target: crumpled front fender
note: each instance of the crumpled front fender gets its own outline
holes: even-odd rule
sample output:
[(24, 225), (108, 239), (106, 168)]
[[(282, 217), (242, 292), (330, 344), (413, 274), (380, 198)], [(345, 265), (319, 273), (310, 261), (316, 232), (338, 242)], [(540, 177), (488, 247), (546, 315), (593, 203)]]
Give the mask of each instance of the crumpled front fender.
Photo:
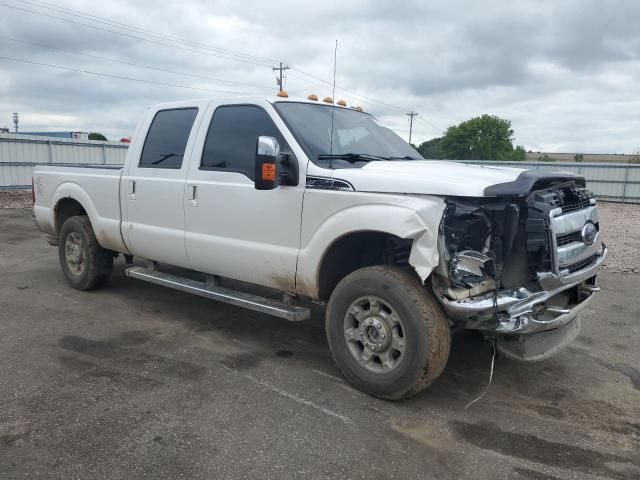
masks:
[(297, 274), (296, 289), (299, 294), (317, 298), (319, 287), (319, 272), (324, 257), (334, 243), (348, 234), (365, 231), (377, 231), (391, 234), (400, 238), (413, 240), (409, 262), (424, 282), (439, 262), (437, 243), (439, 226), (445, 207), (445, 201), (441, 197), (356, 193), (338, 194), (340, 202), (336, 202), (336, 208), (332, 209), (332, 203), (336, 198), (336, 191), (330, 196), (323, 192), (307, 192), (305, 197), (301, 243)]

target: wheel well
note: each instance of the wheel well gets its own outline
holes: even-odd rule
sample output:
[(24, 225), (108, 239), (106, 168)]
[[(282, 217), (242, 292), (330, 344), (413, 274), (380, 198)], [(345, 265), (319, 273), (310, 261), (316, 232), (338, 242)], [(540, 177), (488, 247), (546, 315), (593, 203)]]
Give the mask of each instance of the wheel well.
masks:
[(69, 217), (80, 215), (86, 215), (86, 211), (82, 205), (75, 199), (68, 197), (60, 200), (55, 207), (55, 228), (56, 234), (59, 234), (63, 224)]
[(408, 262), (411, 249), (412, 241), (385, 232), (371, 231), (361, 231), (348, 234), (335, 241), (325, 254), (320, 267), (318, 282), (318, 294), (320, 299), (327, 300), (340, 280), (354, 271), (365, 267), (377, 265), (393, 265), (410, 268)]

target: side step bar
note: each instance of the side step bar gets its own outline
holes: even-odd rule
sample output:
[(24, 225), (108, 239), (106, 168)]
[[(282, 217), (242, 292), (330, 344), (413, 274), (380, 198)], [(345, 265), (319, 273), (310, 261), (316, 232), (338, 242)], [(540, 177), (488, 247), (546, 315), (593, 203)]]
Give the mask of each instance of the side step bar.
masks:
[(126, 276), (200, 296), (255, 311), (268, 314), (291, 321), (298, 321), (308, 319), (312, 313), (309, 308), (289, 304), (251, 294), (185, 278), (155, 270), (151, 270), (140, 266), (125, 269)]

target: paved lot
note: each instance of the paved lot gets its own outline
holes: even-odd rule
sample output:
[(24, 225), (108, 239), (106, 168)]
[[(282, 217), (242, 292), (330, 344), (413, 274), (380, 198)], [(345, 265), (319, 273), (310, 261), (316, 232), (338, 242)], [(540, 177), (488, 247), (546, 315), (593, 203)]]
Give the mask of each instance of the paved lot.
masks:
[(442, 378), (429, 390), (406, 402), (390, 403), (368, 397), (343, 382), (327, 350), (321, 313), (309, 322), (290, 323), (125, 278), (119, 260), (108, 289), (86, 294), (67, 287), (58, 266), (56, 249), (48, 246), (32, 225), (27, 210), (1, 210), (0, 215), (0, 459), (0, 478), (190, 478), (381, 478), (638, 479), (640, 472), (640, 276), (604, 272), (599, 300), (585, 317), (583, 333), (572, 347), (549, 361), (532, 365), (498, 361), (493, 385), (486, 397), (466, 412), (464, 406), (482, 389), (488, 377), (489, 355), (486, 346), (474, 335), (456, 335), (451, 360)]

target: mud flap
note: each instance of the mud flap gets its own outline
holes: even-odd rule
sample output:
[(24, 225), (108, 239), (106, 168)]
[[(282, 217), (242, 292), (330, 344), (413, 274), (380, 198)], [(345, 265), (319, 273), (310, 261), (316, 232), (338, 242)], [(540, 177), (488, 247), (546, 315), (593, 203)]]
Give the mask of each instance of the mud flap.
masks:
[(579, 335), (581, 328), (581, 321), (579, 315), (574, 321), (560, 328), (552, 330), (527, 335), (509, 336), (510, 337), (500, 336), (497, 339), (497, 348), (499, 353), (512, 360), (527, 362), (535, 362), (547, 359), (570, 344)]

